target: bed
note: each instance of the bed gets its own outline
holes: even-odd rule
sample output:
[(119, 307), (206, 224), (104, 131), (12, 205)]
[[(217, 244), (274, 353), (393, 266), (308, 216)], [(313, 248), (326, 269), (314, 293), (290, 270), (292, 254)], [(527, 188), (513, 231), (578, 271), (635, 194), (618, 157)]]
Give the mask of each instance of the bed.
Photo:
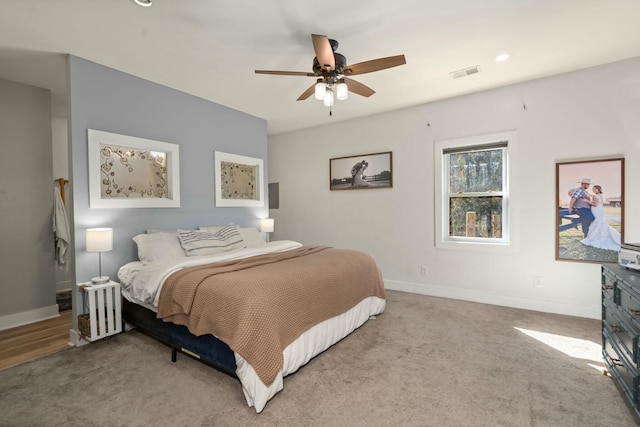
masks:
[(123, 314), (125, 321), (171, 346), (174, 362), (178, 351), (183, 351), (239, 379), (248, 405), (260, 413), (271, 398), (283, 388), (284, 377), (295, 372), (311, 359), (348, 335), (371, 318), (383, 312), (386, 304), (384, 286), (380, 270), (373, 258), (363, 252), (318, 245), (306, 245), (287, 240), (265, 243), (256, 229), (244, 228), (230, 224), (225, 226), (203, 227), (197, 230), (151, 230), (134, 237), (138, 250), (139, 260), (122, 265), (118, 272), (123, 298)]

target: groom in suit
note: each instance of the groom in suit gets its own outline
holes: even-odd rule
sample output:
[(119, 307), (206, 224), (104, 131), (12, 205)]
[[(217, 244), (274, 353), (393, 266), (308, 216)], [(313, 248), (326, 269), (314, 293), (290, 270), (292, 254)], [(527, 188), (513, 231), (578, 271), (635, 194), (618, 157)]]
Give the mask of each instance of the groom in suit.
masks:
[(590, 200), (590, 197), (587, 191), (588, 191), (590, 184), (590, 178), (584, 178), (579, 182), (580, 187), (573, 188), (568, 192), (571, 198), (569, 204), (569, 213), (577, 212), (580, 218), (580, 220), (584, 237), (587, 237), (591, 223), (596, 219), (591, 211), (591, 206), (585, 199)]
[(357, 186), (355, 187), (364, 186), (368, 186), (368, 183), (364, 180), (362, 176), (365, 170), (368, 166), (368, 162), (364, 160), (357, 163), (353, 166), (351, 170), (352, 178), (352, 182), (351, 186)]

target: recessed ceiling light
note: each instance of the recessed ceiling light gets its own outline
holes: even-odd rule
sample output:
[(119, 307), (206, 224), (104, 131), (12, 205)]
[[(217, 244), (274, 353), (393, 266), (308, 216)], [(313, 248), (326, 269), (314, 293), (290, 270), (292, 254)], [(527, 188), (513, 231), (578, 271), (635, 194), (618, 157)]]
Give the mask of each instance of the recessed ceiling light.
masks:
[(144, 7), (148, 7), (152, 6), (152, 0), (134, 0), (134, 3), (140, 6)]
[(495, 57), (495, 61), (498, 62), (503, 62), (509, 59), (510, 55), (507, 53), (503, 53)]

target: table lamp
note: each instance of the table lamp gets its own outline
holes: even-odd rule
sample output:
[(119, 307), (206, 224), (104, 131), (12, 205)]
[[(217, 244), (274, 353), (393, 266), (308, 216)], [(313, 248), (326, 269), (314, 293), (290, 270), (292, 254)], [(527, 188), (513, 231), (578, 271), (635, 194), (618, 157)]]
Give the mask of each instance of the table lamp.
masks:
[(264, 233), (267, 233), (267, 242), (269, 241), (269, 237), (268, 233), (270, 233), (274, 231), (274, 219), (272, 218), (266, 218), (261, 220), (261, 224), (260, 231)]
[(91, 279), (91, 282), (95, 284), (103, 284), (109, 282), (109, 276), (102, 276), (101, 269), (101, 252), (111, 251), (113, 248), (113, 230), (110, 228), (91, 228), (86, 230), (86, 252), (99, 252), (99, 276)]

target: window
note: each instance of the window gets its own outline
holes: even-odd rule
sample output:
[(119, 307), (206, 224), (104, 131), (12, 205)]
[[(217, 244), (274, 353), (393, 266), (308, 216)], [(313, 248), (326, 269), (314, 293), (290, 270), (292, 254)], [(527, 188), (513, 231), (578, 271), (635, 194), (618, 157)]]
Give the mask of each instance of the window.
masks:
[(514, 137), (512, 132), (452, 141), (441, 141), (436, 144), (435, 157), (439, 163), (440, 193), (437, 197), (436, 215), (439, 219), (438, 238), (435, 246), (470, 244), (506, 245), (510, 244), (509, 214), (510, 210), (509, 179), (509, 156)]
[(491, 144), (467, 147), (450, 148), (443, 150), (445, 189), (447, 216), (449, 220), (448, 238), (453, 239), (471, 240), (486, 239), (502, 241), (503, 220), (507, 198), (505, 188), (506, 180), (505, 173), (507, 141), (502, 141)]

